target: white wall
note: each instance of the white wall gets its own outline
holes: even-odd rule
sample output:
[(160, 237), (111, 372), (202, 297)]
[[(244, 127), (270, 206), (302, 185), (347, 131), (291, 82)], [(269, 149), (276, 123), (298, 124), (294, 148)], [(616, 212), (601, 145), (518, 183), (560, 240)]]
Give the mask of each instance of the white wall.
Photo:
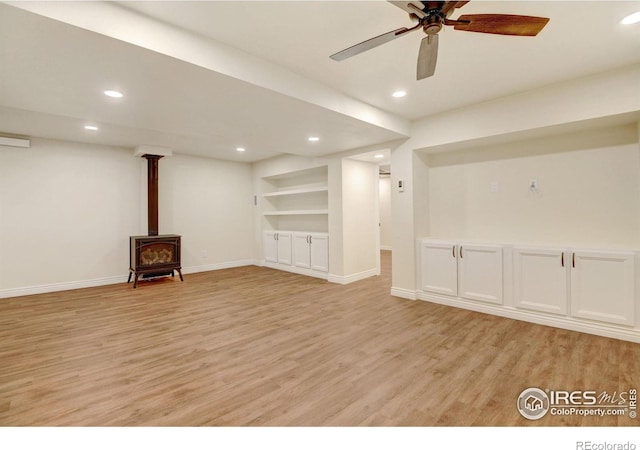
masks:
[(252, 242), (253, 224), (252, 217), (253, 199), (251, 169), (249, 164), (173, 154), (175, 155), (161, 159), (159, 163), (159, 234), (173, 233), (182, 235), (182, 265), (186, 272), (210, 270), (231, 265), (244, 265), (253, 263), (253, 251)]
[[(481, 161), (461, 162), (456, 155), (434, 155), (430, 160), (429, 177), (429, 232), (418, 231), (418, 235), (445, 238), (487, 240), (511, 243), (600, 247), (640, 248), (640, 154), (637, 143), (605, 146), (593, 148), (580, 136), (573, 136), (573, 142), (582, 140), (585, 149), (515, 157), (503, 157), (528, 146), (534, 151), (537, 143), (547, 151), (551, 149), (562, 149), (565, 136), (517, 144), (490, 149), (493, 158), (499, 152), (503, 158)], [(614, 129), (613, 135), (622, 136), (632, 131), (635, 136), (635, 126)], [(537, 180), (538, 189), (533, 191), (528, 188), (531, 180)]]
[[(400, 193), (392, 189), (393, 243), (392, 294), (408, 298), (415, 298), (416, 280), (416, 238), (430, 234), (431, 219), (424, 211), (425, 206), (431, 210), (429, 187), (422, 186), (431, 173), (423, 159), (415, 156), (416, 151), (429, 153), (466, 150), (466, 157), (472, 155), (479, 145), (502, 144), (519, 140), (525, 151), (529, 149), (522, 139), (534, 140), (541, 136), (580, 131), (585, 132), (602, 125), (612, 126), (637, 121), (640, 105), (638, 86), (640, 65), (629, 67), (552, 85), (424, 118), (412, 124), (411, 138), (392, 150), (392, 184), (403, 178), (406, 192)], [(598, 183), (607, 183), (618, 176), (616, 171), (598, 177)], [(603, 232), (598, 235), (583, 236), (591, 241), (601, 240)], [(592, 194), (598, 196), (609, 191), (609, 187), (601, 185), (602, 189)], [(515, 193), (515, 185), (510, 180), (504, 187)], [(525, 153), (519, 148), (512, 148), (519, 157)], [(574, 136), (567, 139), (579, 143), (583, 140)], [(565, 237), (568, 232), (553, 227), (554, 233), (558, 230)], [(638, 138), (636, 133), (634, 148), (638, 149)], [(594, 95), (594, 92), (606, 92), (606, 95)], [(631, 228), (633, 221), (622, 226)], [(623, 173), (628, 173), (625, 165)], [(571, 147), (570, 142), (563, 144)], [(467, 233), (479, 233), (472, 230)]]
[(379, 181), (378, 168), (376, 164), (346, 159), (342, 159), (342, 178), (343, 236), (344, 277), (353, 277), (362, 274), (372, 275), (379, 272), (379, 253), (378, 249), (379, 229), (378, 225), (379, 217)]
[[(29, 149), (0, 147), (0, 297), (50, 291), (126, 281), (128, 273), (129, 235), (146, 234), (146, 160), (134, 156), (131, 149), (49, 140), (34, 138)], [(159, 160), (159, 233), (182, 234), (183, 244), (182, 264), (185, 272), (208, 270), (253, 262), (251, 209), (252, 205), (251, 168), (246, 164), (176, 155)]]
[(391, 180), (389, 176), (380, 176), (379, 181), (379, 195), (380, 217), (380, 247), (384, 250), (392, 250), (392, 240), (391, 229), (392, 225), (391, 214)]
[(140, 180), (139, 160), (127, 149), (39, 139), (33, 139), (31, 148), (0, 147), (0, 291), (9, 289), (106, 278), (126, 275), (128, 270), (128, 236), (138, 233), (140, 200), (139, 192)]

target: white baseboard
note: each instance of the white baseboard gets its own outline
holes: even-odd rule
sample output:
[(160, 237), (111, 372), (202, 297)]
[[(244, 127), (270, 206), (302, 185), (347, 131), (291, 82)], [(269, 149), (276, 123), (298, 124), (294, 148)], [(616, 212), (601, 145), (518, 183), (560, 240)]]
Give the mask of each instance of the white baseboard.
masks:
[[(65, 282), (16, 288), (12, 288), (0, 290), (0, 298), (7, 298), (46, 293), (101, 286), (128, 282), (128, 273), (127, 275), (108, 277), (103, 278), (86, 280)], [(229, 262), (217, 263), (208, 265), (185, 267), (182, 268), (182, 273), (187, 274), (224, 269), (252, 265), (256, 262), (252, 260), (239, 260)]]
[(374, 276), (380, 275), (378, 269), (374, 268), (369, 270), (345, 276), (341, 276), (329, 274), (328, 279), (329, 282), (340, 284), (348, 284), (368, 278)]
[(411, 300), (415, 300), (417, 299), (415, 291), (402, 288), (392, 287), (391, 290), (390, 294), (393, 296), (407, 299)]
[(326, 280), (328, 276), (328, 273), (310, 269), (302, 268), (290, 265), (287, 265), (265, 261), (262, 266), (274, 269), (281, 270), (302, 275), (309, 276)]
[(639, 343), (640, 343), (640, 330), (610, 324), (590, 322), (578, 319), (552, 316), (546, 313), (539, 313), (520, 310), (513, 307), (485, 304), (458, 298), (454, 298), (418, 291), (417, 294), (417, 299), (445, 305), (513, 319), (574, 331)]
[(254, 260), (239, 260), (235, 261), (225, 262), (198, 266), (182, 267), (182, 274), (188, 274), (202, 272), (218, 270), (251, 265), (255, 264)]
[(126, 282), (128, 278), (128, 274), (122, 276), (118, 276), (87, 280), (66, 282), (16, 288), (12, 288), (0, 290), (0, 298), (7, 298), (46, 293), (101, 286), (106, 285), (122, 283)]
[(390, 246), (385, 246), (381, 245), (380, 248), (380, 250), (391, 251), (392, 251), (392, 247)]

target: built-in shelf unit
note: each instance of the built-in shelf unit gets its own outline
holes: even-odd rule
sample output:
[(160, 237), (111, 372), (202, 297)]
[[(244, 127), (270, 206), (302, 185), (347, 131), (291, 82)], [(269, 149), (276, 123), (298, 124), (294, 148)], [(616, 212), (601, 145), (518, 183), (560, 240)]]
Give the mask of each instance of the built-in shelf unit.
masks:
[(261, 178), (261, 202), (264, 258), (266, 266), (278, 269), (327, 279), (328, 270), (328, 197), (329, 193), (328, 182), (328, 168), (326, 165)]
[(263, 230), (284, 230), (308, 232), (328, 232), (328, 169), (326, 165), (307, 169), (294, 171), (262, 178), (262, 202)]

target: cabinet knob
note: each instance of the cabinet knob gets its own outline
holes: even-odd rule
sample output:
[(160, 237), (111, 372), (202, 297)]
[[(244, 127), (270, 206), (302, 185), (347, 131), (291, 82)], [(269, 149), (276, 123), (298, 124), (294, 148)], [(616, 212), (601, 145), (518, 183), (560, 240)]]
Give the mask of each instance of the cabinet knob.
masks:
[(565, 267), (564, 258), (564, 252), (562, 252), (561, 255), (561, 266), (564, 267)]
[(575, 268), (575, 253), (576, 252), (572, 253), (572, 267)]
[(460, 246), (459, 255), (462, 260), (463, 258), (463, 246)]
[(456, 258), (456, 247), (454, 244), (452, 247), (452, 254), (453, 258)]

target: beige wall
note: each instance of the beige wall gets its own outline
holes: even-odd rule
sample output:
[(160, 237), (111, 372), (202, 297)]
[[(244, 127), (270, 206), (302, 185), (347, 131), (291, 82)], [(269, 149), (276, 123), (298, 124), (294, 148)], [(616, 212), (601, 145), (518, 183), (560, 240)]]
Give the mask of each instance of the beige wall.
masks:
[(194, 157), (174, 154), (174, 156), (161, 159), (159, 169), (159, 223), (160, 233), (174, 233), (182, 235), (182, 264), (188, 270), (207, 270), (207, 266), (224, 263), (241, 263), (248, 264), (253, 262), (253, 251), (251, 240), (253, 229), (252, 213), (253, 203), (251, 168), (249, 164)]
[(378, 168), (376, 164), (346, 159), (342, 159), (342, 176), (343, 238), (344, 276), (351, 276), (365, 272), (379, 269), (378, 265), (379, 255), (378, 248), (379, 230), (378, 226), (379, 216)]
[[(33, 138), (31, 149), (3, 147), (0, 153), (0, 296), (7, 296), (124, 281), (128, 273), (129, 235), (146, 234), (146, 161), (134, 155), (129, 149)], [(181, 233), (183, 241), (183, 270), (188, 271), (208, 270), (223, 265), (249, 263), (253, 260), (251, 244), (252, 227), (251, 214), (251, 170), (249, 165), (215, 160), (174, 155), (160, 160), (159, 215), (160, 233)]]
[(130, 150), (32, 138), (32, 148), (1, 147), (0, 157), (0, 293), (4, 289), (43, 285), (126, 275), (128, 270), (128, 236), (139, 233), (140, 183), (139, 163)]
[[(502, 155), (498, 160), (464, 162), (455, 154), (435, 155), (429, 159), (429, 220), (430, 232), (417, 233), (434, 237), (499, 241), (509, 243), (552, 245), (581, 245), (593, 247), (640, 247), (640, 154), (637, 143), (593, 147), (586, 140), (595, 140), (592, 132), (584, 136), (576, 135), (571, 138), (574, 143), (582, 142), (583, 150), (563, 151), (566, 136), (509, 145), (475, 152), (475, 158), (490, 152), (493, 158)], [(522, 155), (514, 158), (509, 156), (528, 146), (533, 152), (538, 144), (547, 154)], [(636, 129), (632, 126), (603, 132), (617, 139)], [(529, 188), (531, 180), (536, 180), (538, 187), (536, 191)], [(553, 149), (561, 153), (548, 153)]]
[(391, 212), (391, 191), (390, 193), (391, 185), (391, 180), (389, 176), (381, 176), (379, 179), (379, 194), (380, 216), (380, 243), (381, 249), (390, 250), (392, 249), (392, 242), (391, 229), (392, 225)]

